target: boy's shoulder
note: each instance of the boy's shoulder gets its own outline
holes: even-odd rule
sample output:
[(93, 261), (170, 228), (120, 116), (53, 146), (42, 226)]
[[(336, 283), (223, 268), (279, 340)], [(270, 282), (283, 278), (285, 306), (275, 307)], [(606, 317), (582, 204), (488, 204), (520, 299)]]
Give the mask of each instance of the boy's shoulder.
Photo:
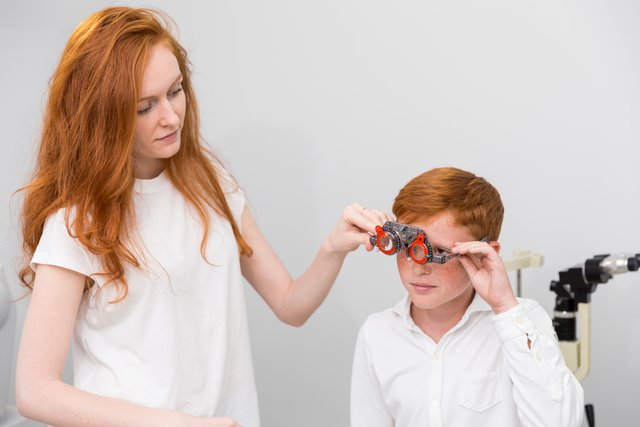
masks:
[(391, 307), (381, 311), (368, 315), (363, 325), (377, 325), (381, 323), (386, 323), (396, 318), (400, 315), (395, 309), (395, 307)]
[(368, 334), (396, 329), (406, 323), (409, 316), (409, 309), (410, 303), (406, 297), (405, 297), (394, 306), (375, 313), (370, 314), (362, 324), (361, 329), (364, 333)]

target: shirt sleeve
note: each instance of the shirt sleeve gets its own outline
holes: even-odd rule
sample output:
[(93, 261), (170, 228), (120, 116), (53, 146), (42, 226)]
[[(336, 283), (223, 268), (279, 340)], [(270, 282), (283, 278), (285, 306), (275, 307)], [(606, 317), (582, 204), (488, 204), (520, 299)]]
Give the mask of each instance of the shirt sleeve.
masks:
[(370, 350), (366, 338), (366, 322), (358, 334), (352, 370), (350, 407), (351, 427), (394, 427), (394, 421), (388, 410), (382, 395), (382, 391), (379, 383), (376, 377)]
[[(42, 264), (62, 267), (77, 272), (86, 276), (92, 276), (99, 272), (100, 264), (96, 256), (89, 251), (85, 246), (80, 243), (78, 239), (70, 234), (65, 221), (66, 209), (61, 209), (49, 216), (46, 220), (40, 240), (31, 260), (31, 268), (37, 272), (37, 266)], [(98, 281), (99, 277), (92, 277)]]
[(523, 426), (576, 427), (582, 424), (584, 405), (583, 389), (578, 381), (566, 366), (553, 329), (551, 319), (540, 305), (533, 301), (528, 301), (526, 310), (522, 302), (510, 310), (495, 316), (493, 322), (502, 344), (505, 367), (513, 384), (513, 398), (518, 410), (518, 414)]

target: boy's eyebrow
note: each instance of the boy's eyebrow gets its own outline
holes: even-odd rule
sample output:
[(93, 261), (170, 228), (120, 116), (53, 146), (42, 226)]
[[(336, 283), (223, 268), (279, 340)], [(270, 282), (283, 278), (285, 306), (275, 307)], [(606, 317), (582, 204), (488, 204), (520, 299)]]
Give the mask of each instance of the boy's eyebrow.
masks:
[(452, 251), (450, 250), (452, 249), (445, 246), (447, 245), (438, 244), (432, 241), (429, 241), (430, 245), (434, 248), (436, 248), (444, 250), (448, 252)]
[[(155, 95), (151, 95), (151, 96), (144, 97), (139, 99), (138, 102), (141, 102), (152, 99), (155, 99), (156, 97)], [(177, 77), (169, 87), (171, 87), (175, 85), (178, 81), (182, 79), (182, 74), (179, 74)]]
[[(451, 252), (451, 248), (448, 248), (443, 245), (439, 245), (432, 242), (430, 242), (431, 246), (434, 247), (441, 249), (447, 252)], [(490, 239), (487, 237), (484, 237), (478, 241), (488, 243), (490, 242)]]

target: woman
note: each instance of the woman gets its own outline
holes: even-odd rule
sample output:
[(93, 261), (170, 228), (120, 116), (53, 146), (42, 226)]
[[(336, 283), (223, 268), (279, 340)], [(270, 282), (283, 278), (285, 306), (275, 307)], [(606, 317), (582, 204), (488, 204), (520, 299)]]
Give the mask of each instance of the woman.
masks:
[[(21, 280), (32, 292), (19, 353), (17, 369), (17, 405), (22, 415), (54, 425), (259, 426), (258, 406), (252, 368), (241, 275), (245, 277), (283, 323), (301, 326), (327, 296), (347, 253), (363, 244), (371, 251), (368, 235), (387, 216), (354, 204), (346, 208), (336, 229), (327, 237), (307, 272), (294, 281), (260, 232), (246, 206), (243, 192), (215, 158), (207, 153), (200, 140), (198, 114), (186, 53), (168, 30), (167, 18), (155, 11), (119, 7), (105, 9), (89, 17), (73, 32), (52, 79), (34, 178), (24, 189), (23, 230), (25, 253), (30, 261), (21, 272)], [(74, 386), (63, 383), (60, 377), (73, 335)]]

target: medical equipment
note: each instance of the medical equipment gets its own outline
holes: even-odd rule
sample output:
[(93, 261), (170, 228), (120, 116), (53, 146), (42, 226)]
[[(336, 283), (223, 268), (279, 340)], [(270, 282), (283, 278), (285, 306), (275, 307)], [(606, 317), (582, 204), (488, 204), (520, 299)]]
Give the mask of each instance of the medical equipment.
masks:
[[(556, 301), (554, 311), (553, 325), (559, 340), (561, 348), (568, 366), (579, 380), (584, 379), (590, 370), (590, 309), (591, 295), (596, 289), (599, 284), (603, 284), (610, 280), (614, 275), (631, 271), (638, 271), (640, 264), (640, 254), (619, 254), (607, 255), (597, 255), (588, 259), (584, 263), (559, 272), (559, 281), (551, 281), (550, 290), (556, 293)], [(578, 321), (580, 328), (580, 337), (577, 339), (576, 328)]]
[[(554, 311), (553, 324), (566, 363), (578, 380), (582, 381), (588, 375), (590, 368), (591, 336), (591, 322), (590, 311), (591, 295), (596, 289), (598, 285), (608, 282), (614, 275), (631, 271), (638, 271), (640, 264), (640, 254), (596, 255), (583, 263), (559, 272), (559, 281), (551, 281), (550, 290), (556, 293), (556, 299)], [(585, 408), (589, 425), (595, 427), (593, 405), (587, 404)], [(579, 325), (579, 338), (576, 332)]]
[(419, 264), (432, 263), (443, 264), (452, 259), (461, 255), (459, 254), (451, 254), (440, 248), (433, 249), (429, 241), (425, 231), (415, 226), (403, 224), (391, 221), (387, 221), (381, 226), (376, 226), (376, 234), (370, 236), (370, 242), (382, 252), (387, 255), (391, 255), (395, 254), (401, 250), (406, 250), (406, 256)]

